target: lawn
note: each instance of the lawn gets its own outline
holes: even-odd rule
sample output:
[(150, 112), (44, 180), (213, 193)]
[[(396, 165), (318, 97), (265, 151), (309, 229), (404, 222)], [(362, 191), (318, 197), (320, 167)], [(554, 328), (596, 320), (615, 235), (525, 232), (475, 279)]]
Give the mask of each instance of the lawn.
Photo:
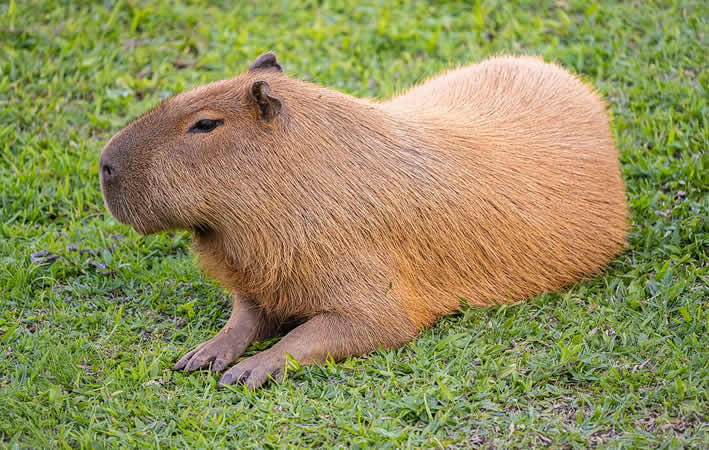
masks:
[[(283, 446), (504, 447), (552, 446), (709, 447), (709, 304), (709, 3), (702, 1), (519, 1), (431, 2), (335, 1), (108, 1), (4, 0), (0, 12), (0, 447), (279, 447)], [(565, 66), (596, 86), (609, 105), (632, 213), (629, 248), (598, 277), (579, 283), (564, 293), (546, 294), (514, 306), (467, 310), (428, 329), (409, 345), (332, 365), (297, 368), (283, 381), (252, 393), (242, 387), (218, 389), (214, 374), (173, 372), (172, 365), (183, 353), (214, 334), (229, 317), (228, 294), (199, 273), (191, 256), (186, 232), (142, 237), (108, 216), (99, 191), (97, 164), (100, 149), (121, 126), (162, 99), (200, 83), (225, 78), (245, 70), (257, 54), (274, 49), (288, 74), (359, 96), (386, 97), (445, 68), (502, 53), (535, 53)], [(265, 347), (267, 343), (250, 346), (247, 356)]]

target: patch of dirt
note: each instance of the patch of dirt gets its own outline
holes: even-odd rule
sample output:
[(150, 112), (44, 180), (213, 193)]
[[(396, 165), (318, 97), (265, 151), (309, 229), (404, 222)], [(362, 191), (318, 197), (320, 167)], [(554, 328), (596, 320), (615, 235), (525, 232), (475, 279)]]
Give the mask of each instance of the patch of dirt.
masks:
[(54, 263), (58, 260), (60, 256), (47, 250), (42, 250), (37, 252), (31, 253), (30, 258), (31, 263), (35, 265), (40, 266), (50, 265)]
[(663, 410), (659, 407), (650, 407), (645, 411), (645, 415), (636, 421), (644, 431), (655, 434), (663, 434), (670, 433), (676, 437), (683, 434), (687, 431), (692, 431), (707, 423), (707, 419), (695, 414), (691, 414), (686, 416), (674, 417), (665, 416)]
[(96, 372), (94, 372), (91, 365), (85, 364), (77, 364), (77, 367), (83, 370), (86, 375), (93, 376), (99, 376), (103, 374), (102, 370), (100, 369)]
[(604, 444), (609, 441), (613, 440), (622, 435), (623, 434), (611, 429), (607, 429), (603, 430), (594, 431), (590, 436), (589, 440), (594, 446)]

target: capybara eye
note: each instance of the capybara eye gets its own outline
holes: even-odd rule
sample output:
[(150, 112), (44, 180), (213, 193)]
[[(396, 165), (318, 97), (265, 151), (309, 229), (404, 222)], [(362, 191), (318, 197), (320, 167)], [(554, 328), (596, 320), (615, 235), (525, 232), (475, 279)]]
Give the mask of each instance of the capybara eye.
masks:
[(223, 120), (218, 120), (202, 119), (195, 123), (187, 132), (194, 133), (205, 133), (210, 132), (219, 126), (223, 124)]

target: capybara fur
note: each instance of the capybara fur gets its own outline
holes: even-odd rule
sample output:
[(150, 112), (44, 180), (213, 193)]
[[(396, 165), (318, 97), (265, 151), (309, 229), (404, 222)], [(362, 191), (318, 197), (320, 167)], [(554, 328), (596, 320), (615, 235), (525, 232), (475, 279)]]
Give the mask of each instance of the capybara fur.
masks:
[(234, 310), (219, 334), (185, 355), (174, 367), (189, 370), (208, 367), (220, 372), (239, 357), (252, 341), (285, 332), (285, 336), (269, 349), (239, 362), (222, 376), (220, 384), (243, 382), (251, 389), (280, 374), (289, 355), (303, 364), (341, 359), (407, 343), (423, 328), (466, 304), (476, 306), (516, 302), (547, 291), (555, 291), (599, 272), (624, 246), (628, 217), (623, 180), (605, 106), (594, 90), (562, 68), (533, 57), (498, 57), (445, 72), (385, 102), (357, 98), (284, 75), (273, 53), (265, 53), (238, 77), (208, 84), (170, 98), (119, 131), (103, 149), (99, 164), (104, 202), (116, 219), (145, 234), (174, 229), (190, 229), (201, 268), (232, 293)]

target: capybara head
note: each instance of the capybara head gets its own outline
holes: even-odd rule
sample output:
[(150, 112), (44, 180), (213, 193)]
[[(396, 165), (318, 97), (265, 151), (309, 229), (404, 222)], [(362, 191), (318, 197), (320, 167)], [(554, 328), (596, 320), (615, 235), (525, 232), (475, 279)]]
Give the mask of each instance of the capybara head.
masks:
[(258, 193), (248, 191), (256, 188), (277, 148), (272, 143), (282, 128), (284, 108), (278, 94), (270, 89), (273, 83), (286, 78), (272, 53), (266, 53), (258, 58), (246, 73), (232, 79), (215, 82), (178, 95), (163, 102), (119, 131), (105, 146), (100, 156), (99, 167), (102, 191), (106, 206), (115, 218), (144, 234), (171, 229), (209, 229), (216, 218), (240, 209), (233, 202), (253, 202)]

